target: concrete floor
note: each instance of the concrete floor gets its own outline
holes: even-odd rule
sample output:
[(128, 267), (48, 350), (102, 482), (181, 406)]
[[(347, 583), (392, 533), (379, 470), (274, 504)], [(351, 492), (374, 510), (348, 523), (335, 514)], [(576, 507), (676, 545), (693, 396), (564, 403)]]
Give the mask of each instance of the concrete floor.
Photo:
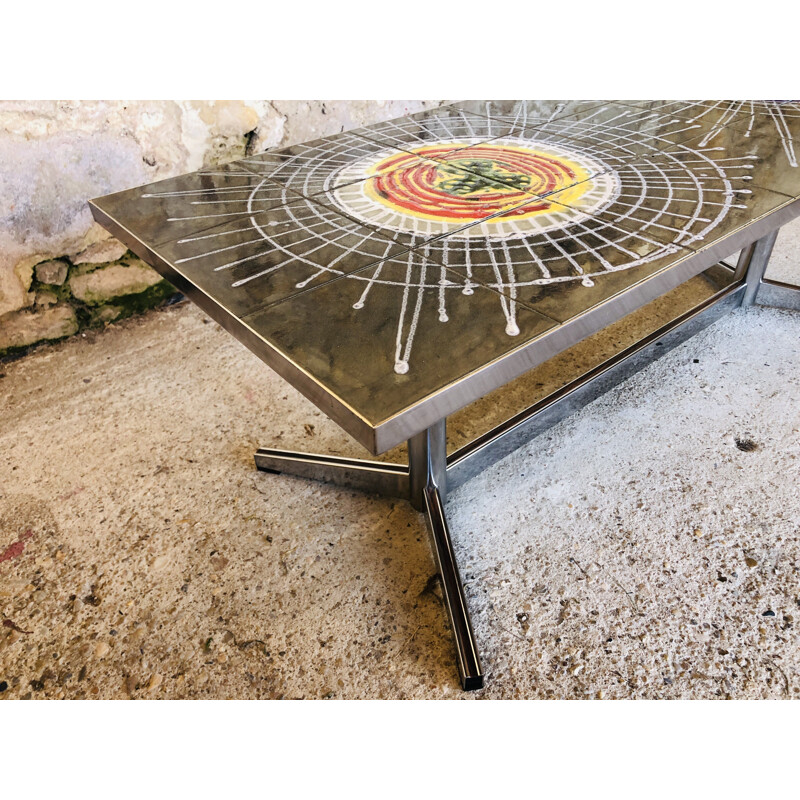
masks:
[[(800, 314), (765, 308), (733, 313), (452, 494), (447, 509), (487, 676), (487, 689), (467, 696), (458, 690), (451, 642), (422, 518), (406, 504), (286, 477), (254, 471), (252, 451), (264, 445), (360, 455), (360, 448), (199, 310), (189, 304), (163, 309), (0, 365), (0, 612), (0, 698), (786, 698), (800, 695), (800, 596)], [(591, 341), (450, 421), (454, 445), (563, 380), (564, 372), (623, 345), (672, 309), (662, 302)], [(800, 284), (800, 223), (781, 232), (770, 276)], [(698, 278), (672, 298), (677, 306), (709, 291)]]

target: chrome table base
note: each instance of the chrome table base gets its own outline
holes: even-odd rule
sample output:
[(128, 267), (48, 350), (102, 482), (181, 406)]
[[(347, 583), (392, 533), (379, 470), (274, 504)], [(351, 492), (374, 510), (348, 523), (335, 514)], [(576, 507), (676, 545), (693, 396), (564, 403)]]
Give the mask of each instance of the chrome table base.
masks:
[(777, 235), (776, 230), (743, 249), (730, 285), (674, 320), (452, 454), (446, 454), (446, 422), (444, 418), (408, 441), (409, 465), (261, 448), (254, 456), (258, 470), (293, 475), (407, 500), (418, 510), (426, 514), (457, 651), (457, 661), (462, 688), (468, 690), (483, 688), (483, 673), (444, 510), (448, 490), (456, 488), (685, 341), (736, 307), (753, 305), (757, 298), (760, 304), (800, 310), (800, 288), (763, 279), (763, 275)]
[(409, 466), (262, 448), (255, 455), (256, 468), (263, 471), (290, 474), (409, 500), (416, 509), (426, 513), (446, 605), (455, 639), (461, 685), (466, 691), (483, 687), (483, 673), (444, 510), (449, 470), (446, 448), (446, 422), (441, 421), (408, 441)]

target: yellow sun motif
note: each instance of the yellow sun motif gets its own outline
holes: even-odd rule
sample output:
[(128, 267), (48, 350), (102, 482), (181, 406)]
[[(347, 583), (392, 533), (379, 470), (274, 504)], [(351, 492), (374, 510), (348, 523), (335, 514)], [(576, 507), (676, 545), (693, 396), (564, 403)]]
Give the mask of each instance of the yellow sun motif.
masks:
[(375, 177), (364, 186), (365, 194), (375, 202), (408, 216), (463, 225), (478, 221), (495, 222), (525, 219), (552, 212), (552, 204), (544, 197), (557, 193), (559, 203), (575, 202), (592, 188), (591, 174), (581, 163), (541, 148), (537, 149), (507, 144), (486, 144), (471, 146), (449, 143), (420, 147), (409, 153), (389, 156), (374, 164), (368, 172)]

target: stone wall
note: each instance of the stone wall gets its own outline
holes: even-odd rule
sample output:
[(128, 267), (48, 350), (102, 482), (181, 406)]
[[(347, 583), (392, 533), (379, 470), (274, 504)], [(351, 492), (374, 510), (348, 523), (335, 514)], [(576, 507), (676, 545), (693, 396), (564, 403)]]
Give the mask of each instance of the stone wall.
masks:
[(439, 105), (441, 101), (255, 101), (0, 101), (0, 357), (19, 354), (37, 343), (65, 338), (87, 327), (102, 326), (165, 301), (175, 290), (93, 221), (85, 201), (97, 196), (236, 159), (274, 147), (285, 146)]

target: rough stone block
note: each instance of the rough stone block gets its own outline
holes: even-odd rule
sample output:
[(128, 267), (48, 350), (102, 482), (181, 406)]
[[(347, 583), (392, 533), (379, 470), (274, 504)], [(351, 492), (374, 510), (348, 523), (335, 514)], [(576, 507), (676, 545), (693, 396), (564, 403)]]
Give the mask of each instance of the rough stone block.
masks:
[(161, 277), (142, 261), (134, 257), (128, 257), (119, 262), (110, 264), (89, 272), (76, 272), (69, 277), (69, 287), (74, 297), (84, 303), (94, 306), (104, 305), (122, 296), (138, 294), (161, 282)]
[(86, 241), (94, 227), (87, 199), (142, 183), (146, 179), (141, 150), (130, 137), (101, 132), (89, 133), (82, 131), (66, 130), (39, 140), (0, 132), (0, 274), (5, 276), (0, 282), (0, 314), (27, 304), (22, 269), (48, 259), (85, 249), (91, 242)]
[(90, 317), (90, 324), (95, 325), (103, 325), (111, 322), (119, 318), (125, 312), (122, 307), (115, 305), (103, 305), (92, 310)]
[(66, 261), (59, 259), (43, 262), (36, 265), (34, 270), (37, 281), (41, 283), (58, 286), (63, 285), (66, 279), (69, 267)]
[(18, 311), (0, 318), (0, 354), (47, 340), (60, 339), (75, 334), (78, 329), (78, 323), (74, 309), (67, 305), (49, 307), (39, 311)]
[(37, 290), (35, 298), (35, 305), (39, 307), (48, 307), (57, 304), (58, 298), (54, 292), (46, 290)]
[(81, 252), (74, 256), (70, 257), (70, 261), (75, 265), (90, 264), (103, 264), (119, 260), (127, 253), (127, 247), (116, 239), (107, 239), (109, 240), (94, 243)]
[(5, 268), (0, 262), (0, 317), (10, 312), (18, 310), (30, 305), (33, 301), (33, 294), (29, 292), (32, 274), (32, 266), (24, 265), (20, 268)]

